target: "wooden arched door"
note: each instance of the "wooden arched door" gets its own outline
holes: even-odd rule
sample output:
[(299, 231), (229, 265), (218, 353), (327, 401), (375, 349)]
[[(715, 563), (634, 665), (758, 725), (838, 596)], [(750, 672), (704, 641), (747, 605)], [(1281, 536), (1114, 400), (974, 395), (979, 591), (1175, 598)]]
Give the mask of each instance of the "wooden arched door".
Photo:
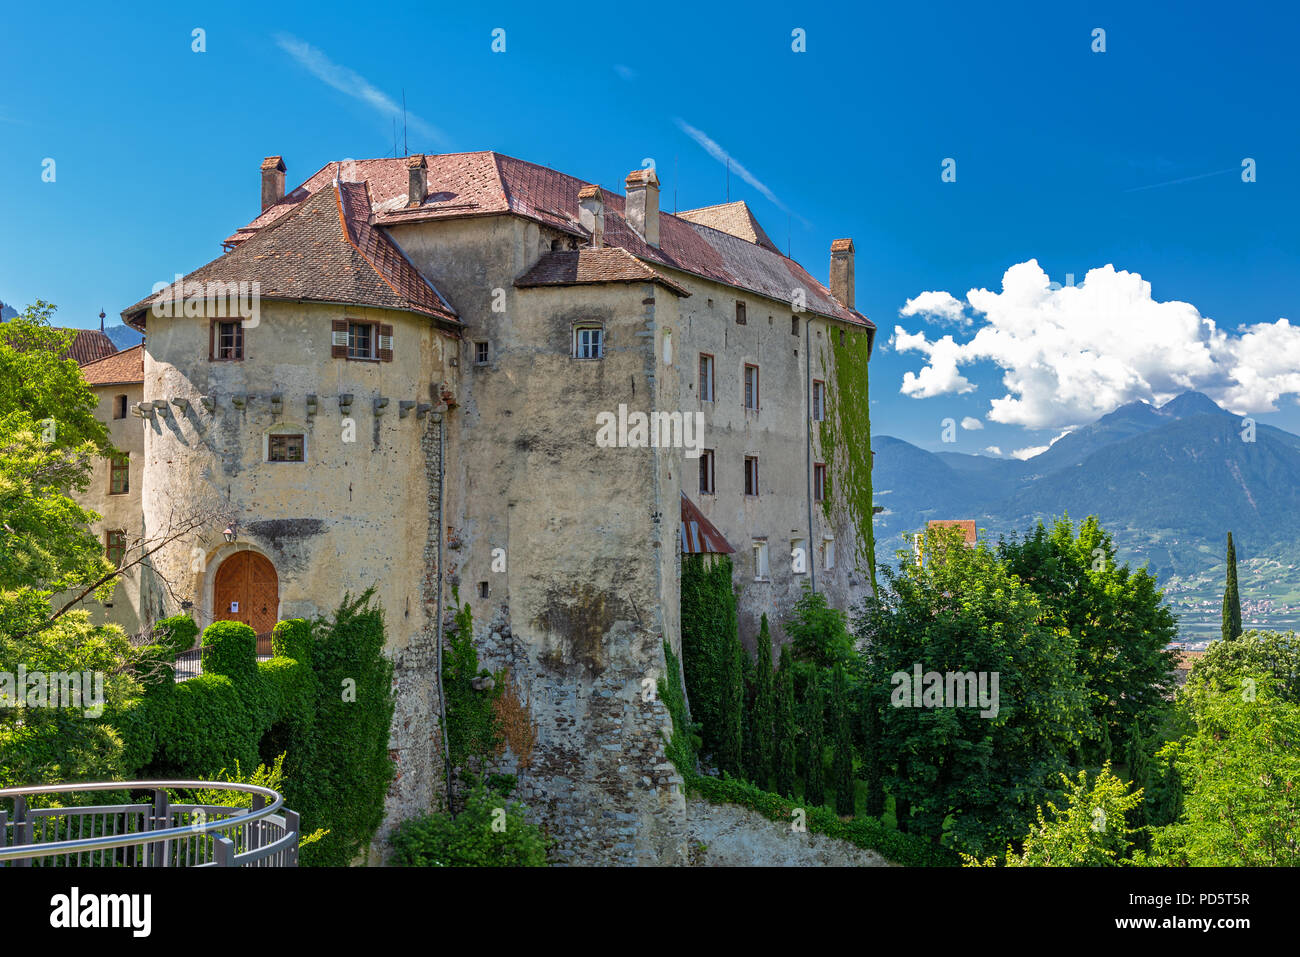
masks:
[(256, 552), (245, 550), (236, 552), (224, 560), (217, 570), (214, 586), (214, 620), (235, 620), (249, 625), (260, 635), (269, 634), (277, 623), (278, 605), (278, 578), (273, 565), (267, 558)]

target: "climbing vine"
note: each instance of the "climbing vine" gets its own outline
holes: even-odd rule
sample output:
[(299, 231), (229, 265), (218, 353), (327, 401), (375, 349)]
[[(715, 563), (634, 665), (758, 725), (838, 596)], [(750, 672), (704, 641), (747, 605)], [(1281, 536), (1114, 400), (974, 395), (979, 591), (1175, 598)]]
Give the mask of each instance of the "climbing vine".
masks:
[(853, 330), (831, 330), (829, 338), (833, 357), (833, 370), (828, 370), (826, 352), (822, 349), (820, 357), (823, 374), (831, 373), (833, 377), (823, 420), (819, 424), (822, 455), (827, 468), (826, 486), (822, 504), (827, 520), (833, 522), (837, 514), (848, 519), (856, 529), (854, 558), (857, 569), (869, 574), (875, 588), (872, 473), (868, 386), (869, 332)]

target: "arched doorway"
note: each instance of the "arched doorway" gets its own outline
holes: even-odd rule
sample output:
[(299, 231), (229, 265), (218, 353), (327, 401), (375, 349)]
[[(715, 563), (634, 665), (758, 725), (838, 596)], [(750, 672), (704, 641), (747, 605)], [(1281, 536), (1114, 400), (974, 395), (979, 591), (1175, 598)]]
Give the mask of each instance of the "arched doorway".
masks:
[(277, 622), (278, 608), (278, 579), (274, 566), (265, 556), (250, 550), (240, 550), (224, 560), (217, 570), (214, 582), (213, 620), (233, 620), (248, 624), (260, 636), (269, 635)]

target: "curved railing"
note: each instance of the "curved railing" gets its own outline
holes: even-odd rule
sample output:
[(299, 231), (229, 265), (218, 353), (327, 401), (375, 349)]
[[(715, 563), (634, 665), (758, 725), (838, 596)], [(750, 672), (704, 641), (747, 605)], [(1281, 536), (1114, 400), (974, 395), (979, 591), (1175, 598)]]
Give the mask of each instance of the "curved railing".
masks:
[[(13, 800), (13, 811), (0, 810), (0, 866), (75, 866), (114, 867), (297, 866), (300, 825), (298, 814), (285, 808), (282, 796), (272, 789), (250, 784), (185, 780), (102, 782), (31, 786), (0, 789), (0, 808), (5, 800)], [(152, 791), (152, 802), (64, 807), (30, 807), (31, 798), (88, 791)], [(171, 803), (168, 789), (217, 789), (251, 795), (251, 808), (206, 804)]]

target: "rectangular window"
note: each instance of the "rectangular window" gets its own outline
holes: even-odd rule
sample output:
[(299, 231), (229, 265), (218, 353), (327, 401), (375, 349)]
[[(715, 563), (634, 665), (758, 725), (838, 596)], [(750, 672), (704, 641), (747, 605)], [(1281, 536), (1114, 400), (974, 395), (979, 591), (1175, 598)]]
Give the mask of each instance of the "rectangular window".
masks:
[(736, 319), (736, 323), (743, 325), (747, 323), (745, 302), (737, 301), (735, 305)]
[(706, 449), (701, 451), (699, 459), (699, 490), (701, 494), (713, 494), (715, 490), (714, 483), (714, 451)]
[(349, 322), (347, 330), (347, 358), (369, 360), (376, 358), (376, 337), (374, 324), (368, 323)]
[(478, 365), (484, 365), (488, 363), (489, 359), (489, 343), (486, 341), (478, 341), (474, 343), (475, 355), (475, 363)]
[(826, 464), (814, 463), (813, 482), (814, 501), (821, 502), (825, 499), (826, 483)]
[(129, 492), (129, 455), (114, 456), (110, 461), (110, 481), (109, 494), (125, 494)]
[(759, 493), (758, 472), (758, 458), (755, 456), (745, 456), (745, 495), (750, 496), (757, 496)]
[(823, 540), (821, 547), (822, 556), (821, 554), (823, 568), (826, 570), (832, 570), (835, 565), (835, 542), (833, 538), (828, 537)]
[(127, 417), (128, 411), (128, 400), (127, 396), (123, 394), (115, 397), (114, 402), (114, 419), (123, 419)]
[(819, 421), (823, 421), (825, 417), (825, 382), (818, 380), (814, 380), (813, 384), (812, 405), (812, 415), (814, 420)]
[(126, 551), (126, 533), (121, 530), (106, 531), (106, 556), (109, 562), (115, 567), (120, 567), (125, 559)]
[(764, 540), (754, 540), (752, 546), (754, 580), (759, 581), (765, 581), (769, 579), (768, 543)]
[(595, 326), (589, 327), (576, 327), (574, 335), (574, 357), (580, 359), (603, 359), (603, 328)]
[(744, 408), (757, 411), (759, 407), (759, 366), (746, 364), (744, 368)]
[(217, 361), (241, 361), (244, 357), (243, 346), (242, 323), (238, 321), (229, 321), (213, 320), (210, 329), (210, 359)]
[(699, 393), (701, 401), (714, 401), (714, 356), (707, 354), (700, 354), (699, 361)]
[(273, 434), (268, 437), (268, 452), (267, 461), (272, 462), (305, 462), (305, 436), (301, 434)]
[(791, 321), (791, 334), (795, 336), (799, 336), (799, 320), (798, 316), (792, 316)]

